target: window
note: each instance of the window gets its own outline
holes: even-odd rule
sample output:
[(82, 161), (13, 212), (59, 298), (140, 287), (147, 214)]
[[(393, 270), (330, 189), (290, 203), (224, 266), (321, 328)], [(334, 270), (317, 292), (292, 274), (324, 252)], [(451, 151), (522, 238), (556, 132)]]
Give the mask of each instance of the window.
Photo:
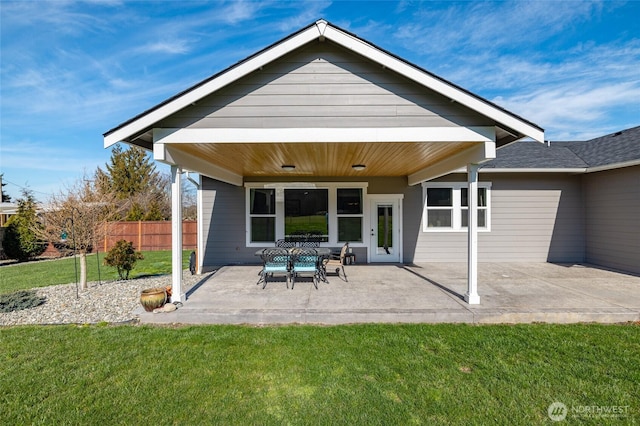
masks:
[(337, 188), (337, 214), (338, 242), (362, 242), (363, 216), (363, 192), (362, 188)]
[(276, 211), (275, 194), (275, 189), (250, 188), (249, 208), (251, 237), (251, 241), (260, 242), (275, 242), (275, 215)]
[(298, 237), (311, 235), (320, 237), (320, 241), (328, 241), (328, 234), (329, 230), (328, 219), (328, 189), (284, 189), (285, 213), (285, 238), (294, 239)]
[(367, 183), (332, 183), (246, 183), (247, 246), (262, 247), (279, 239), (289, 239), (306, 238), (310, 236), (318, 236), (321, 242), (330, 246), (348, 242), (358, 244), (363, 242), (365, 219), (365, 200)]
[[(486, 228), (487, 226), (487, 188), (478, 187), (477, 208), (477, 225), (479, 229)], [(466, 228), (468, 227), (468, 188), (461, 188), (461, 227)]]
[[(423, 223), (423, 232), (430, 232), (465, 231), (468, 226), (468, 190), (467, 183), (436, 183), (423, 183), (424, 202)], [(490, 231), (490, 205), (489, 200), (491, 183), (478, 183), (478, 229), (484, 231)]]

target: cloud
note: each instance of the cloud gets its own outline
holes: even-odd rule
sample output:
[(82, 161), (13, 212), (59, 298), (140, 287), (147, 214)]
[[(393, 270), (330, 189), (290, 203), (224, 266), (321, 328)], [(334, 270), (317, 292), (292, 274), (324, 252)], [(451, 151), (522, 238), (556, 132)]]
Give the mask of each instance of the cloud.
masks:
[(290, 17), (283, 19), (274, 20), (274, 22), (279, 31), (286, 33), (297, 30), (310, 24), (321, 18), (327, 8), (331, 6), (331, 1), (317, 0), (319, 1), (292, 3), (284, 3), (285, 7), (297, 6), (297, 11)]
[(261, 7), (259, 2), (255, 1), (233, 1), (222, 8), (219, 15), (223, 21), (231, 24), (235, 24), (246, 21), (252, 18), (257, 10)]
[(424, 56), (446, 53), (451, 54), (456, 51), (460, 54), (475, 52), (499, 51), (519, 49), (551, 38), (555, 35), (575, 26), (598, 13), (600, 9), (599, 3), (589, 2), (533, 2), (456, 2), (448, 3), (446, 8), (435, 8), (428, 2), (415, 9), (411, 21), (399, 24), (392, 36), (407, 49)]
[[(425, 68), (544, 127), (549, 138), (579, 138), (584, 135), (595, 136), (600, 130), (613, 131), (610, 123), (622, 121), (636, 126), (640, 106), (640, 39), (631, 37), (624, 28), (610, 28), (594, 32), (602, 15), (620, 7), (622, 3), (606, 2), (496, 2), (456, 3), (440, 8), (428, 6), (415, 8), (412, 17), (396, 27), (393, 37), (416, 56)], [(588, 25), (590, 32), (582, 34), (582, 25)]]
[[(91, 13), (91, 9), (86, 9), (81, 12), (76, 6), (76, 2), (60, 0), (62, 1), (43, 1), (3, 2), (1, 10), (3, 31), (9, 31), (13, 32), (37, 28), (41, 31), (33, 36), (40, 36), (42, 32), (65, 36), (108, 31), (110, 27), (108, 20), (102, 18), (100, 14)], [(89, 2), (101, 9), (105, 7), (109, 8), (120, 5), (119, 2)]]
[(154, 42), (140, 48), (140, 51), (148, 53), (173, 54), (183, 54), (187, 53), (191, 50), (188, 46), (189, 42), (187, 40), (179, 39), (174, 40), (170, 40)]
[(609, 131), (617, 130), (601, 123), (610, 123), (610, 115), (614, 110), (622, 108), (631, 108), (638, 111), (638, 99), (640, 99), (640, 82), (629, 82), (605, 84), (594, 87), (582, 82), (577, 82), (570, 85), (558, 86), (552, 89), (546, 88), (531, 93), (519, 94), (506, 98), (497, 97), (493, 101), (509, 110), (517, 113), (552, 131), (548, 138), (556, 140), (561, 139), (582, 139), (581, 135), (585, 135), (585, 129), (590, 129), (586, 134), (595, 136), (605, 134)]

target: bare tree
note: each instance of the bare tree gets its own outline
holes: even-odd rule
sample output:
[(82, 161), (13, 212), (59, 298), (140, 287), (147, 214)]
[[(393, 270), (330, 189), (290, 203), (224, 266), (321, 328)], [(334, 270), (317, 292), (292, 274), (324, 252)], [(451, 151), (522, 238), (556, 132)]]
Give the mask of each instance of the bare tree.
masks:
[(81, 268), (80, 279), (80, 289), (87, 289), (86, 255), (102, 240), (109, 230), (109, 222), (118, 219), (122, 213), (116, 200), (115, 194), (96, 190), (94, 182), (83, 179), (70, 188), (64, 193), (60, 193), (51, 197), (42, 216), (44, 228), (41, 232), (43, 237), (50, 241), (59, 241), (62, 235), (66, 236), (66, 243), (68, 248), (79, 254)]

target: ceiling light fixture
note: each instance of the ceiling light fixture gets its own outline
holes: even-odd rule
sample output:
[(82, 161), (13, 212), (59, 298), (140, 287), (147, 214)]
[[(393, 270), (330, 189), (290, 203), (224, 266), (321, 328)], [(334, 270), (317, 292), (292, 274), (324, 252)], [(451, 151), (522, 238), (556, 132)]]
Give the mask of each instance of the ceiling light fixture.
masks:
[(295, 169), (295, 165), (282, 165), (281, 168), (286, 171), (293, 171)]
[(366, 167), (365, 165), (361, 164), (355, 164), (351, 167), (356, 171), (361, 171), (365, 169)]

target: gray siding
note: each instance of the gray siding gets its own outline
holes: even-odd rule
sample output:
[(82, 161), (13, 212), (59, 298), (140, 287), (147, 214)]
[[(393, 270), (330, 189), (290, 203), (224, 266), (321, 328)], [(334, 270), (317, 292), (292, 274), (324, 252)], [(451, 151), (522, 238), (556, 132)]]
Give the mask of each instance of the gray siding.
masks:
[[(640, 166), (622, 169), (585, 175), (481, 173), (481, 181), (491, 181), (491, 232), (479, 232), (479, 262), (587, 262), (640, 274), (640, 227), (637, 222), (640, 209)], [(256, 263), (255, 248), (245, 248), (245, 189), (203, 177), (204, 232), (207, 237), (205, 247), (204, 266)], [(418, 186), (408, 187), (405, 178), (368, 178), (368, 194), (404, 194), (403, 215), (404, 262), (466, 262), (467, 236), (466, 232), (448, 233), (422, 233), (422, 188)], [(438, 181), (465, 182), (465, 175), (451, 175)], [(354, 248), (360, 263), (367, 258), (367, 248)], [(309, 181), (349, 181), (344, 178), (311, 178)]]
[(314, 42), (284, 57), (229, 86), (164, 120), (158, 127), (216, 128), (305, 127), (386, 127), (484, 125), (491, 124), (486, 118), (443, 97), (379, 66), (362, 57), (343, 50), (330, 42)]
[[(254, 264), (260, 261), (255, 255), (256, 247), (246, 247), (246, 213), (245, 209), (246, 191), (245, 187), (237, 187), (202, 176), (203, 197), (203, 232), (205, 236), (205, 242), (203, 264), (205, 270), (215, 266), (230, 264)], [(309, 182), (346, 182), (350, 181), (359, 182), (368, 181), (369, 186), (367, 190), (368, 194), (405, 194), (405, 204), (413, 207), (403, 209), (404, 215), (402, 220), (406, 223), (413, 223), (413, 228), (418, 227), (420, 215), (416, 215), (415, 211), (420, 209), (420, 192), (418, 187), (408, 187), (406, 178), (364, 178), (354, 179), (329, 177), (304, 179)], [(412, 241), (415, 248), (415, 237), (408, 240), (405, 236), (404, 245), (405, 261), (410, 261), (413, 254)], [(367, 247), (353, 247), (353, 251), (356, 255), (359, 263), (367, 261)], [(251, 182), (272, 182), (272, 178), (252, 178)], [(298, 181), (292, 178), (278, 178), (277, 182)]]
[[(582, 206), (580, 177), (557, 174), (497, 174), (481, 173), (480, 180), (492, 182), (491, 195), (491, 232), (480, 232), (478, 238), (479, 262), (579, 262), (584, 260), (584, 224), (582, 218)], [(414, 262), (465, 262), (467, 254), (467, 232), (445, 233), (422, 232), (421, 223), (416, 245)], [(466, 182), (466, 175), (458, 175), (439, 180)]]
[(640, 273), (640, 166), (625, 168), (588, 174), (583, 176), (583, 180), (585, 195), (586, 237), (586, 261), (595, 264), (607, 267), (636, 273)]
[(254, 254), (256, 248), (247, 248), (245, 242), (245, 210), (244, 205), (245, 189), (218, 181), (203, 177), (202, 181), (203, 193), (203, 231), (205, 238), (203, 264), (205, 268), (219, 265), (256, 262)]

